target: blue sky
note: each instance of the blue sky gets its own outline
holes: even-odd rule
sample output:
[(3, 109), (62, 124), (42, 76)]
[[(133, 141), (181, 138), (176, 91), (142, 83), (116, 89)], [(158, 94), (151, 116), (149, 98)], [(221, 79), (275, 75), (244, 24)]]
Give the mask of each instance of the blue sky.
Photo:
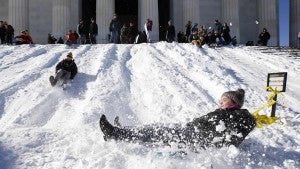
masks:
[(289, 44), (289, 0), (280, 0), (279, 3), (279, 21), (280, 39), (280, 46), (288, 46)]

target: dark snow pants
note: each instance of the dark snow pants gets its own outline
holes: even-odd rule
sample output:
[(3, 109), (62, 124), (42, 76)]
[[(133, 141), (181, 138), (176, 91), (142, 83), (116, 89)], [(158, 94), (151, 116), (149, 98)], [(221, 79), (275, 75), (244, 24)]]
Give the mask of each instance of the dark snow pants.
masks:
[(165, 144), (176, 143), (181, 143), (185, 145), (191, 145), (196, 144), (202, 146), (205, 144), (205, 139), (200, 139), (203, 138), (201, 132), (196, 132), (194, 127), (186, 126), (188, 127), (181, 127), (178, 125), (174, 127), (170, 127), (155, 125), (147, 125), (149, 126), (144, 126), (140, 128), (122, 128), (114, 127), (114, 139), (117, 140), (121, 140), (131, 142), (153, 143), (161, 143)]
[(71, 72), (65, 71), (67, 70), (60, 69), (56, 74), (55, 80), (56, 79), (58, 81), (62, 81), (64, 83), (68, 83), (66, 82), (70, 79), (71, 75)]

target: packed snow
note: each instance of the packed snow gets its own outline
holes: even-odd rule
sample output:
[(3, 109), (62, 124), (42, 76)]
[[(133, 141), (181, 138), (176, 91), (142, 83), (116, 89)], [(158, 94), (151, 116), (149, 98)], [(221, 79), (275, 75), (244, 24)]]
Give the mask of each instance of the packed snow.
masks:
[[(19, 168), (34, 169), (39, 168), (48, 169), (52, 168), (121, 169), (161, 168), (184, 169), (226, 169), (245, 168), (249, 169), (266, 168), (285, 168), (289, 169), (300, 168), (300, 58), (263, 53), (253, 47), (237, 46), (222, 47), (213, 49), (206, 46), (200, 49), (190, 44), (184, 44), (159, 42), (151, 44), (127, 45), (108, 44), (71, 46), (59, 45), (44, 45), (0, 46), (0, 169)], [(120, 123), (125, 126), (137, 126), (154, 123), (178, 123), (183, 124), (218, 108), (221, 94), (226, 91), (241, 88), (245, 89), (246, 94), (244, 107), (252, 112), (265, 104), (270, 93), (265, 91), (267, 74), (275, 72), (288, 72), (287, 89), (283, 96), (279, 95), (276, 114), (282, 121), (262, 128), (257, 128), (250, 134), (239, 148), (234, 147), (210, 148), (196, 152), (186, 149), (178, 149), (177, 145), (151, 147), (142, 144), (111, 141), (105, 142), (99, 127), (99, 119), (101, 114), (105, 114), (111, 123), (116, 116), (120, 116)], [(79, 71), (76, 77), (64, 91), (59, 87), (50, 87), (49, 76), (54, 74), (56, 64), (67, 56), (67, 52), (72, 52)], [(270, 109), (266, 109), (259, 114), (270, 115)], [(219, 125), (219, 131), (224, 128)]]

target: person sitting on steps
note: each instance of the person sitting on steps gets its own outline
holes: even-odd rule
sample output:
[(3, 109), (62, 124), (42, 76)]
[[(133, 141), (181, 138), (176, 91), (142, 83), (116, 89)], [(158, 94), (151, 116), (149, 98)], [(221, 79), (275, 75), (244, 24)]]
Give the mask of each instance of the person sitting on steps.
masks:
[(171, 127), (155, 124), (145, 126), (129, 128), (130, 127), (120, 127), (120, 125), (115, 126), (109, 123), (105, 115), (101, 116), (99, 124), (104, 136), (104, 140), (113, 139), (119, 141), (153, 143), (169, 143), (173, 142), (186, 145), (191, 148), (204, 148), (212, 146), (219, 147), (233, 145), (237, 147), (241, 144), (247, 135), (256, 127), (256, 119), (251, 115), (247, 109), (240, 109), (243, 105), (245, 92), (242, 88), (236, 91), (228, 91), (222, 94), (220, 104), (220, 108), (203, 116), (194, 119), (183, 126), (182, 128), (180, 124), (171, 125), (177, 127)]
[(74, 61), (72, 52), (69, 52), (66, 57), (67, 58), (63, 60), (56, 65), (56, 76), (50, 76), (49, 80), (51, 84), (51, 86), (55, 86), (57, 82), (61, 80), (62, 82), (62, 84), (66, 84), (68, 80), (73, 79), (77, 73), (77, 66), (75, 62)]

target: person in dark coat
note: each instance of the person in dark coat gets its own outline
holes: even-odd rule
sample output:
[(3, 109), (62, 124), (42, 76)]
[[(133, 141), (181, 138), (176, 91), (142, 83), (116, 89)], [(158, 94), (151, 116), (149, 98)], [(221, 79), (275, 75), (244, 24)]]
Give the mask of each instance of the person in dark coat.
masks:
[(179, 43), (186, 43), (187, 42), (186, 37), (182, 31), (179, 31), (177, 35), (178, 44)]
[(135, 37), (138, 35), (138, 31), (137, 27), (132, 23), (134, 22), (130, 22), (130, 25), (128, 29), (129, 33), (128, 31), (129, 37), (130, 39), (129, 40), (132, 45), (135, 41)]
[(80, 20), (79, 24), (77, 26), (77, 32), (79, 36), (78, 39), (79, 37), (79, 43), (81, 44), (85, 44), (87, 37), (86, 37), (88, 33), (87, 27), (84, 22), (83, 20)]
[(173, 142), (186, 145), (191, 148), (204, 148), (212, 146), (219, 147), (228, 146), (232, 145), (238, 147), (249, 133), (256, 127), (256, 119), (251, 115), (247, 109), (240, 109), (243, 105), (245, 92), (242, 88), (235, 91), (228, 91), (222, 94), (220, 104), (220, 108), (203, 116), (194, 119), (190, 122), (186, 123), (182, 128), (179, 124), (172, 124), (176, 127), (170, 127), (156, 124), (131, 128), (114, 126), (108, 122), (105, 115), (101, 116), (99, 124), (104, 136), (104, 140), (115, 139), (113, 140), (132, 142), (155, 143), (165, 143), (167, 144)]
[(56, 69), (55, 70), (56, 74), (55, 78), (54, 76), (50, 76), (49, 80), (52, 86), (55, 86), (58, 81), (62, 81), (62, 84), (66, 84), (68, 80), (73, 79), (77, 73), (77, 66), (75, 62), (74, 61), (72, 52), (70, 52), (67, 54), (67, 58), (63, 60), (56, 65)]
[(4, 26), (6, 30), (6, 40), (5, 40), (8, 45), (10, 44), (11, 46), (13, 44), (14, 30), (14, 29), (11, 25), (6, 22), (4, 22)]
[(111, 33), (111, 43), (113, 43), (117, 44), (118, 42), (119, 32), (121, 27), (121, 23), (120, 23), (119, 19), (118, 19), (116, 14), (114, 14), (114, 16), (110, 23), (109, 30)]
[(209, 32), (207, 36), (206, 38), (205, 36), (205, 41), (208, 46), (215, 46), (216, 42), (216, 38), (214, 33)]
[(186, 27), (186, 33), (185, 36), (186, 34), (186, 39), (189, 39), (190, 35), (191, 35), (192, 23), (193, 22), (189, 21), (188, 22), (185, 27)]
[(266, 28), (263, 28), (263, 31), (259, 36), (258, 44), (262, 46), (267, 46), (268, 40), (270, 39), (270, 35)]
[(55, 43), (57, 40), (53, 35), (49, 33), (48, 36), (47, 40), (48, 38), (47, 42), (48, 40), (48, 44), (55, 44)]
[(174, 41), (175, 39), (175, 34), (176, 36), (175, 31), (175, 29), (174, 24), (173, 26), (171, 19), (170, 21), (169, 19), (168, 24), (166, 35), (166, 41), (170, 43)]
[(97, 24), (96, 24), (94, 19), (92, 17), (91, 22), (89, 29), (89, 35), (91, 44), (95, 44), (97, 43), (96, 41), (96, 37), (98, 34), (98, 28)]
[(57, 44), (64, 44), (64, 41), (62, 37), (59, 37), (58, 42), (57, 40)]
[(126, 25), (125, 23), (121, 29), (120, 34), (120, 38), (121, 44), (124, 44), (129, 43), (129, 31)]
[(145, 31), (141, 32), (140, 30), (135, 40), (135, 44), (146, 43), (147, 41), (147, 36)]
[(4, 24), (4, 22), (2, 21), (0, 21), (0, 36), (1, 44), (5, 44), (6, 43), (5, 39), (6, 35), (6, 30)]
[(223, 27), (222, 28), (222, 34), (221, 34), (224, 39), (226, 45), (230, 44), (231, 40), (230, 31), (229, 25), (228, 27), (227, 23), (224, 23)]

